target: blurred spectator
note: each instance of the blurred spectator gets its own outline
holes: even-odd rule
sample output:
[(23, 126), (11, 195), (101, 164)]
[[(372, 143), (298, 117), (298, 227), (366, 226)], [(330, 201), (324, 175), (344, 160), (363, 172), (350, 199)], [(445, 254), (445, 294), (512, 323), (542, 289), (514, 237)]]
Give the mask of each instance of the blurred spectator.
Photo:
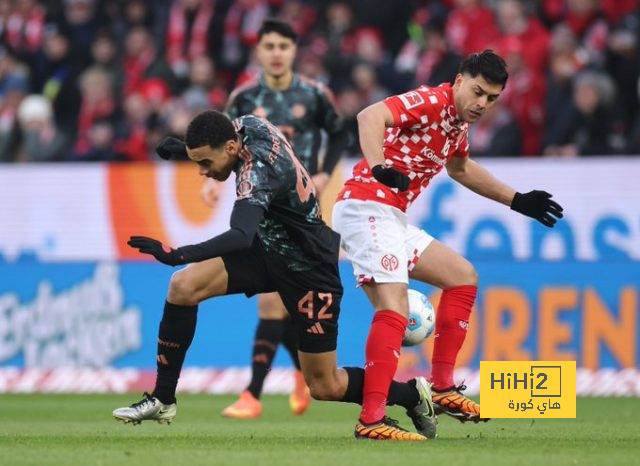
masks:
[(493, 45), (499, 36), (498, 28), (492, 11), (483, 5), (480, 0), (454, 0), (455, 7), (449, 15), (446, 24), (446, 32), (447, 38), (452, 48), (463, 56), (480, 51)]
[(149, 150), (147, 146), (146, 136), (147, 130), (147, 122), (151, 113), (151, 109), (148, 101), (140, 92), (135, 92), (128, 95), (125, 99), (123, 105), (123, 117), (116, 126), (116, 135), (115, 152), (121, 156), (124, 160), (139, 161), (144, 161), (149, 160)]
[(364, 62), (355, 66), (352, 73), (352, 78), (361, 101), (364, 106), (367, 106), (384, 99), (390, 95), (390, 91), (378, 84), (376, 72), (371, 64)]
[(636, 94), (637, 88), (637, 79), (640, 73), (640, 48), (638, 44), (640, 40), (640, 9), (638, 11), (622, 19), (609, 35), (606, 68), (613, 79), (617, 90), (614, 119), (614, 131), (617, 136), (615, 143), (616, 149), (623, 149), (625, 145), (624, 139), (630, 130), (638, 112), (638, 100), (629, 97)]
[(189, 85), (182, 95), (199, 90), (203, 92), (205, 96), (205, 103), (212, 108), (220, 110), (225, 107), (228, 94), (224, 86), (218, 81), (216, 73), (215, 65), (209, 57), (203, 56), (192, 61), (189, 74)]
[(462, 58), (450, 49), (444, 33), (444, 22), (438, 17), (431, 17), (420, 31), (420, 35), (409, 40), (403, 47), (395, 63), (396, 70), (404, 75), (408, 82), (405, 88), (414, 88), (424, 84), (431, 86), (436, 86), (444, 82), (453, 82), (458, 70)]
[(18, 61), (7, 49), (0, 45), (0, 103), (6, 99), (8, 94), (17, 90), (23, 93), (27, 91), (28, 87), (28, 68)]
[(214, 12), (214, 0), (176, 0), (171, 7), (166, 37), (166, 60), (177, 77), (186, 78), (189, 71), (189, 62), (207, 55), (209, 39), (208, 33)]
[(303, 75), (313, 79), (326, 85), (329, 85), (330, 78), (321, 58), (317, 55), (310, 51), (304, 51), (298, 54), (298, 72)]
[(104, 119), (100, 118), (92, 122), (87, 134), (87, 150), (83, 156), (83, 160), (88, 161), (103, 161), (108, 162), (121, 160), (114, 152), (115, 139), (114, 135), (115, 133), (112, 121), (107, 118)]
[(33, 69), (32, 88), (47, 97), (53, 104), (56, 123), (60, 130), (71, 135), (75, 134), (80, 100), (80, 96), (77, 87), (77, 80), (81, 70), (80, 66), (72, 62), (70, 55), (71, 45), (68, 37), (54, 24), (49, 24), (45, 29), (43, 46), (37, 61), (37, 66)]
[(54, 122), (53, 111), (50, 101), (46, 97), (35, 94), (26, 97), (22, 100), (18, 109), (18, 120), (21, 128), (22, 146), (18, 157), (19, 161), (36, 162), (47, 162), (63, 160), (68, 152), (70, 142), (67, 136), (58, 130)]
[(471, 154), (475, 156), (517, 156), (521, 154), (522, 136), (520, 129), (514, 117), (508, 109), (503, 105), (499, 99), (485, 114), (479, 121), (469, 127), (469, 141)]
[[(382, 86), (394, 92), (401, 92), (405, 90), (396, 75), (391, 57), (384, 47), (382, 34), (379, 30), (369, 27), (364, 27), (357, 30), (354, 37), (355, 50), (354, 59), (354, 64), (369, 64), (374, 73), (374, 77), (375, 81), (379, 81)], [(352, 80), (355, 73), (355, 68), (352, 72)], [(356, 86), (361, 86), (356, 82)]]
[(545, 101), (546, 87), (545, 76), (529, 68), (526, 64), (521, 40), (515, 37), (509, 37), (502, 40), (501, 48), (499, 52), (506, 61), (509, 74), (507, 85), (500, 98), (513, 114), (520, 128), (522, 137), (522, 155), (540, 155), (545, 116)]
[(128, 0), (123, 2), (122, 3), (122, 18), (126, 32), (132, 28), (137, 26), (141, 26), (150, 29), (154, 26), (154, 11), (152, 7), (154, 2), (150, 2), (143, 0)]
[(296, 0), (285, 2), (277, 16), (278, 19), (291, 25), (299, 38), (305, 38), (316, 21), (317, 19), (317, 11), (312, 5), (308, 5), (307, 2)]
[(334, 2), (327, 7), (326, 12), (325, 26), (316, 32), (326, 40), (327, 46), (325, 57), (325, 64), (330, 76), (330, 80), (329, 84), (331, 88), (339, 88), (347, 85), (350, 81), (350, 72), (353, 65), (353, 56), (355, 47), (354, 42), (354, 33), (355, 29), (353, 12), (350, 6), (344, 2)]
[[(626, 141), (625, 153), (633, 154), (637, 155), (640, 154), (640, 114), (637, 114), (636, 118), (632, 125)], [(640, 77), (637, 81), (636, 96), (636, 104), (640, 103)]]
[(349, 135), (349, 141), (345, 150), (346, 157), (353, 157), (358, 158), (362, 157), (360, 150), (358, 138), (358, 133), (357, 114), (366, 106), (357, 90), (351, 86), (342, 90), (337, 96), (337, 107), (342, 116), (345, 123), (345, 127)]
[(91, 146), (89, 138), (91, 129), (95, 121), (105, 119), (113, 121), (116, 115), (116, 100), (113, 93), (113, 86), (110, 75), (100, 68), (92, 67), (83, 72), (79, 79), (79, 83), (81, 95), (81, 101), (77, 124), (77, 133), (73, 157), (74, 160), (81, 160), (88, 157), (91, 150)]
[(26, 94), (28, 87), (27, 68), (19, 62), (10, 54), (8, 50), (0, 46), (0, 162), (10, 162), (15, 160), (15, 152), (19, 139), (19, 132), (16, 124), (17, 110), (21, 101)]
[(177, 90), (177, 85), (174, 74), (162, 57), (158, 55), (151, 35), (149, 31), (143, 27), (137, 26), (128, 32), (125, 41), (125, 47), (123, 61), (123, 68), (125, 78), (123, 88), (123, 96), (125, 97), (133, 93), (138, 91), (144, 80), (154, 77), (162, 79), (168, 84), (174, 94)]
[(606, 47), (608, 28), (607, 22), (601, 15), (598, 9), (598, 0), (567, 0), (567, 10), (563, 21), (571, 30), (577, 38), (581, 52), (586, 57), (585, 61), (600, 66), (604, 63), (604, 55)]
[[(454, 78), (462, 55), (492, 47), (506, 57), (511, 77), (500, 100), (504, 106), (489, 126), (477, 128), (478, 140), (486, 146), (496, 128), (510, 112), (520, 128), (522, 154), (580, 151), (582, 136), (596, 131), (589, 126), (607, 114), (608, 137), (602, 150), (608, 153), (640, 152), (640, 101), (635, 98), (640, 70), (640, 5), (637, 0), (416, 0), (401, 2), (374, 0), (163, 0), (0, 0), (0, 160), (27, 160), (23, 123), (18, 122), (18, 108), (25, 95), (36, 93), (48, 98), (53, 107), (53, 128), (70, 142), (80, 160), (148, 159), (157, 141), (168, 133), (181, 138), (189, 119), (202, 108), (224, 108), (230, 89), (258, 73), (260, 68), (250, 52), (263, 18), (270, 14), (290, 22), (300, 35), (297, 67), (302, 73), (331, 86), (345, 105), (347, 120), (369, 102), (425, 84), (434, 86)], [(584, 103), (589, 92), (574, 90), (575, 74), (591, 70), (612, 78), (615, 100), (592, 111)], [(94, 99), (82, 93), (79, 75), (106, 76), (110, 97)], [(583, 129), (569, 131), (571, 124)], [(122, 109), (124, 121), (117, 122)]]
[(551, 50), (549, 66), (547, 77), (546, 115), (543, 142), (543, 148), (548, 145), (549, 133), (555, 130), (567, 116), (571, 108), (573, 99), (573, 78), (584, 66), (578, 51), (576, 38), (568, 27), (560, 24), (554, 31), (551, 42)]
[(620, 20), (627, 15), (639, 9), (638, 0), (600, 0), (599, 3), (601, 9), (605, 15), (609, 24), (616, 26)]
[(3, 32), (3, 42), (23, 61), (31, 63), (34, 56), (41, 46), (46, 12), (44, 8), (38, 4), (37, 0), (17, 0), (9, 3), (9, 8), (13, 2), (13, 9), (8, 14)]
[(8, 25), (9, 18), (12, 12), (13, 0), (0, 0), (0, 37), (2, 40), (6, 40), (5, 38), (6, 32)]
[(97, 0), (64, 0), (63, 15), (58, 21), (59, 25), (70, 40), (71, 48), (70, 58), (75, 65), (86, 66), (91, 62), (90, 48), (97, 31), (101, 29), (101, 23), (98, 11), (98, 4)]
[(250, 52), (257, 39), (257, 33), (268, 12), (268, 5), (266, 0), (235, 0), (232, 4), (227, 14), (224, 26), (224, 33), (221, 57), (221, 65), (229, 70), (230, 76), (229, 81), (233, 86), (237, 86), (236, 79), (247, 63)]
[(536, 73), (543, 73), (548, 62), (549, 40), (549, 34), (538, 19), (527, 15), (524, 4), (519, 0), (501, 0), (498, 4), (497, 13), (498, 23), (502, 33), (502, 40), (513, 38), (518, 38), (522, 46), (522, 52), (526, 66)]
[(124, 78), (124, 74), (121, 63), (119, 59), (116, 38), (107, 30), (102, 30), (96, 34), (94, 41), (91, 46), (92, 65), (100, 68), (111, 75), (111, 79), (113, 84), (114, 93), (118, 98), (123, 95)]
[(368, 0), (348, 0), (352, 6), (353, 11), (357, 12), (357, 17), (360, 25), (372, 28), (382, 32), (385, 48), (389, 54), (395, 55), (399, 50), (407, 38), (406, 26), (410, 19), (412, 14), (412, 2), (408, 1), (396, 1), (380, 0), (376, 1)]
[(559, 122), (557, 127), (551, 129), (547, 146), (544, 150), (544, 155), (562, 156), (571, 157), (581, 155), (606, 155), (611, 153), (611, 146), (610, 142), (611, 132), (610, 106), (613, 102), (615, 89), (611, 78), (602, 73), (593, 71), (584, 71), (575, 78), (572, 107), (566, 118)]

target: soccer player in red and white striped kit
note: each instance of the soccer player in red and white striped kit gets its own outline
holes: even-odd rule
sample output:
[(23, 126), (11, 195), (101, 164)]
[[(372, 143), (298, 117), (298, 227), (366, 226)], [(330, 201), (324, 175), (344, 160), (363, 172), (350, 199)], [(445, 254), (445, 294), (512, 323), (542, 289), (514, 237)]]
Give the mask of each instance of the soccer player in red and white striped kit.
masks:
[(363, 405), (356, 431), (367, 432), (384, 418), (389, 385), (395, 373), (408, 314), (407, 289), (409, 277), (443, 289), (437, 313), (431, 379), (433, 400), (436, 413), (446, 413), (462, 421), (480, 421), (480, 406), (461, 392), (467, 387), (454, 384), (453, 372), (457, 355), (466, 337), (470, 313), (476, 297), (478, 276), (471, 263), (424, 231), (407, 223), (406, 209), (428, 185), (432, 177), (445, 168), (452, 179), (480, 195), (505, 205), (550, 227), (562, 216), (562, 207), (551, 199), (551, 194), (536, 190), (521, 194), (497, 179), (479, 164), (469, 158), (468, 127), (482, 116), (496, 101), (505, 87), (508, 77), (504, 60), (490, 50), (465, 57), (453, 84), (445, 83), (435, 87), (423, 86), (400, 95), (393, 96), (367, 107), (358, 115), (359, 139), (364, 158), (354, 168), (352, 178), (347, 181), (334, 207), (333, 227), (342, 237), (342, 245), (353, 265), (356, 277), (376, 311), (367, 340)]

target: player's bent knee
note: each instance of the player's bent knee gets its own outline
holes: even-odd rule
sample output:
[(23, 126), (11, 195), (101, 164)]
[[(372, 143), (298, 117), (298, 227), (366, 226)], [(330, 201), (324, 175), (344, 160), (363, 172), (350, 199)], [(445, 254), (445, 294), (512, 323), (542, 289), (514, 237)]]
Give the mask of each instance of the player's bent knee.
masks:
[(339, 400), (343, 394), (341, 392), (342, 390), (336, 377), (325, 375), (316, 377), (310, 376), (305, 380), (309, 388), (312, 398), (326, 401)]
[(318, 400), (330, 401), (339, 399), (339, 391), (335, 385), (322, 380), (315, 380), (308, 384), (311, 396), (315, 399)]
[(456, 269), (455, 277), (455, 284), (451, 286), (469, 285), (476, 286), (478, 285), (479, 278), (478, 273), (474, 266), (468, 261), (464, 260)]
[(261, 319), (282, 319), (286, 318), (288, 314), (279, 294), (275, 293), (259, 294), (258, 301), (258, 314)]
[(174, 272), (170, 280), (169, 287), (168, 300), (172, 303), (180, 305), (195, 305), (199, 303), (199, 300), (197, 294), (197, 289), (186, 268), (175, 272)]
[(465, 282), (466, 285), (470, 285), (477, 286), (479, 281), (479, 276), (477, 271), (474, 266), (470, 263), (468, 263), (468, 268), (466, 272)]

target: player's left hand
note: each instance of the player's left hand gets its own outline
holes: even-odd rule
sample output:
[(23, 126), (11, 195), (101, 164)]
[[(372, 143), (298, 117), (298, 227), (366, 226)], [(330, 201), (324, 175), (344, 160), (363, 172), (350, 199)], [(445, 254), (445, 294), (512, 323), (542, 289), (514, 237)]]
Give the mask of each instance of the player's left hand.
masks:
[(557, 203), (550, 199), (553, 194), (538, 190), (534, 190), (527, 193), (516, 193), (511, 204), (511, 209), (537, 220), (544, 225), (548, 227), (553, 227), (558, 219), (563, 218), (563, 208)]
[(330, 179), (329, 175), (326, 173), (322, 172), (320, 173), (316, 173), (318, 174), (312, 176), (312, 180), (315, 186), (316, 190), (316, 194), (319, 195), (324, 189), (327, 185)]
[(155, 259), (164, 264), (174, 266), (184, 264), (185, 261), (179, 249), (170, 248), (166, 246), (161, 242), (152, 238), (141, 236), (131, 236), (127, 244), (132, 247), (138, 249), (141, 253), (153, 255)]
[(165, 160), (169, 160), (176, 157), (187, 158), (187, 153), (186, 144), (182, 141), (174, 137), (165, 137), (156, 147), (155, 149), (158, 156)]

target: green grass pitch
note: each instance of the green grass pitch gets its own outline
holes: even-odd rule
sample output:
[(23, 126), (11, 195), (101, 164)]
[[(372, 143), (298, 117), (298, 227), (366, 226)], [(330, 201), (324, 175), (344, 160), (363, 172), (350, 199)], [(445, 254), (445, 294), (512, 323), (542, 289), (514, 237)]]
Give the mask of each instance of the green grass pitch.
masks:
[[(416, 465), (463, 466), (480, 465), (627, 465), (640, 464), (640, 401), (636, 398), (578, 398), (577, 419), (539, 420), (494, 420), (485, 424), (463, 424), (441, 416), (438, 440), (421, 443), (357, 441), (352, 434), (359, 407), (336, 403), (314, 402), (305, 416), (295, 417), (288, 410), (287, 398), (283, 396), (264, 396), (262, 419), (247, 421), (222, 419), (218, 413), (235, 398), (227, 396), (182, 395), (179, 399), (178, 416), (171, 426), (148, 422), (135, 426), (119, 424), (111, 416), (112, 409), (138, 401), (135, 395), (0, 395), (0, 465), (80, 464), (95, 465), (236, 465), (320, 465), (331, 466)], [(401, 409), (392, 408), (389, 413), (407, 427), (412, 427)]]

